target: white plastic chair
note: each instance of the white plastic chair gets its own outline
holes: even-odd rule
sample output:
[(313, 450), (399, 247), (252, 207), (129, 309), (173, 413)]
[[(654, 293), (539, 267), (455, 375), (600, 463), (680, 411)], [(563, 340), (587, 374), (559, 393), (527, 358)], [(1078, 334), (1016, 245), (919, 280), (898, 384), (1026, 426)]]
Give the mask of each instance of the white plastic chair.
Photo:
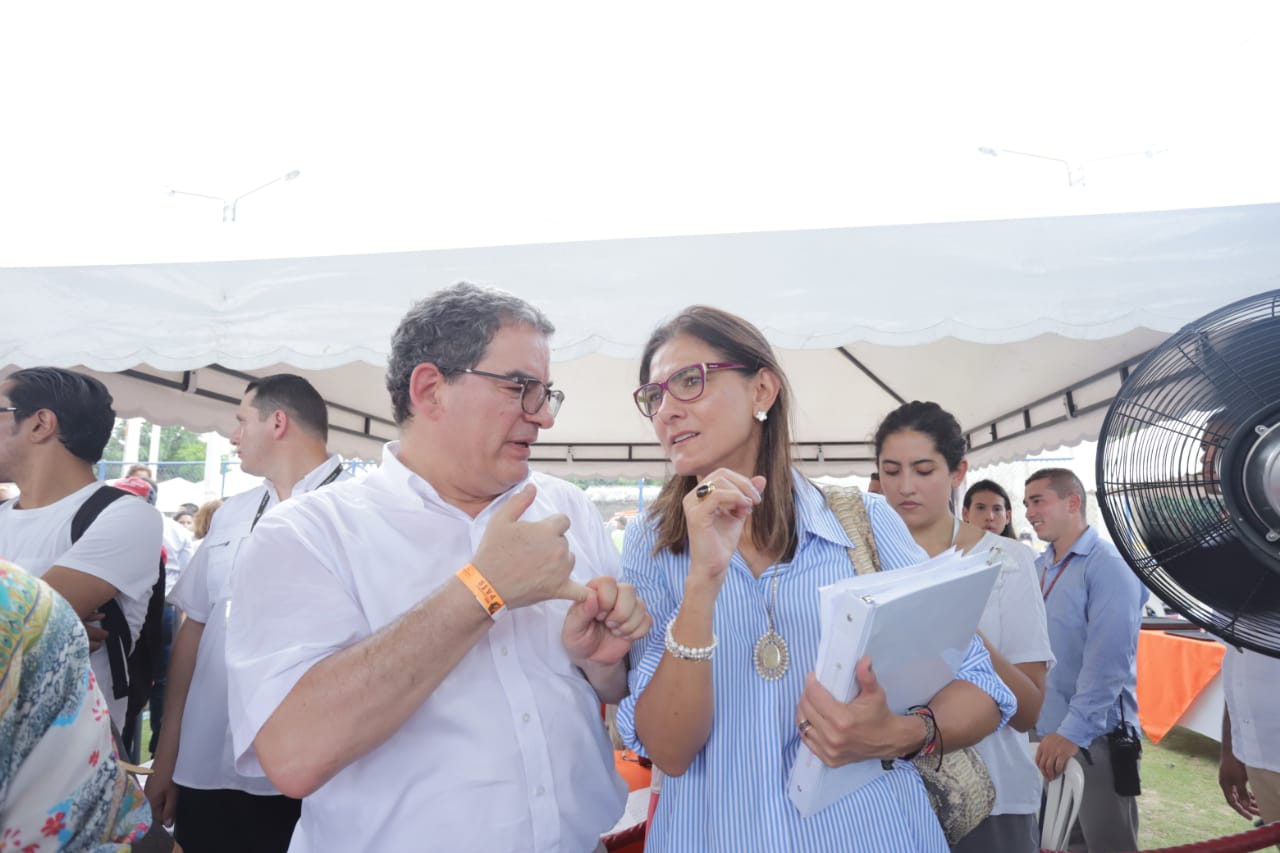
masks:
[[(1080, 809), (1084, 783), (1084, 773), (1078, 761), (1069, 760), (1063, 774), (1053, 781), (1045, 783), (1045, 807), (1041, 827), (1041, 847), (1046, 850), (1061, 851), (1066, 849)], [(1026, 745), (1033, 761), (1039, 744), (1030, 742)]]

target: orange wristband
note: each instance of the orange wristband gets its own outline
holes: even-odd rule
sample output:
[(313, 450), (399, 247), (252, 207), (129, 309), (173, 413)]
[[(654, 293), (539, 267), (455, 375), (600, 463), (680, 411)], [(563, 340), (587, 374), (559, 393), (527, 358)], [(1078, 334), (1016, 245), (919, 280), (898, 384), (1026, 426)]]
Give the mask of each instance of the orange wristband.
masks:
[(494, 618), (505, 606), (505, 602), (493, 587), (473, 565), (469, 563), (455, 574), (471, 592), (490, 617)]

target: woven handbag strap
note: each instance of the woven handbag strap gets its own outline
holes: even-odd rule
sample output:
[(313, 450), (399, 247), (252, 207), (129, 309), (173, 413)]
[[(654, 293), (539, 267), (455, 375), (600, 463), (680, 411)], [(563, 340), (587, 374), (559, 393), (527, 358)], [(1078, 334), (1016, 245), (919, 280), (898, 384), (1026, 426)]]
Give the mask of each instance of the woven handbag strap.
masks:
[(880, 560), (861, 490), (856, 486), (820, 485), (821, 490), (829, 507), (840, 522), (854, 546), (847, 550), (858, 576), (880, 571)]

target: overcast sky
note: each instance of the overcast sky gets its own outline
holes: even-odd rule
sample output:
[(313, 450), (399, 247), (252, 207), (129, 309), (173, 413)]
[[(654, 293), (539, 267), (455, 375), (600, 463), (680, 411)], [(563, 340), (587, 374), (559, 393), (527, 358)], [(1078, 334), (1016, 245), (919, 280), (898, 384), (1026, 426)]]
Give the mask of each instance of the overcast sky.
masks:
[[(1274, 109), (1280, 54), (1275, 48), (1280, 3), (1131, 2), (873, 4), (869, 3), (527, 2), (300, 4), (258, 1), (199, 6), (175, 3), (8, 3), (0, 11), (0, 266), (115, 263), (307, 255), (574, 240), (1174, 208), (1280, 201), (1280, 133)], [(302, 173), (240, 200), (236, 224), (222, 224), (222, 202), (167, 193), (169, 188), (230, 199), (295, 169)], [(985, 156), (979, 146), (1029, 152), (1079, 163), (1085, 186), (1069, 186), (1066, 164), (1015, 155)]]

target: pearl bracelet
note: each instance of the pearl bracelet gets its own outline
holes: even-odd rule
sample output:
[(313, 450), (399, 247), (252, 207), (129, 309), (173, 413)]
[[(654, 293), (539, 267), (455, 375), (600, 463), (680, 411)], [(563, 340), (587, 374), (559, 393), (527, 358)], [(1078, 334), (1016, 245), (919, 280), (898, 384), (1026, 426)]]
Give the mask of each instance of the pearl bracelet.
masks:
[(677, 642), (674, 638), (672, 629), (675, 619), (673, 618), (667, 625), (665, 633), (665, 648), (667, 653), (678, 659), (692, 661), (710, 661), (718, 644), (718, 640), (714, 634), (710, 645), (703, 647), (688, 647)]

